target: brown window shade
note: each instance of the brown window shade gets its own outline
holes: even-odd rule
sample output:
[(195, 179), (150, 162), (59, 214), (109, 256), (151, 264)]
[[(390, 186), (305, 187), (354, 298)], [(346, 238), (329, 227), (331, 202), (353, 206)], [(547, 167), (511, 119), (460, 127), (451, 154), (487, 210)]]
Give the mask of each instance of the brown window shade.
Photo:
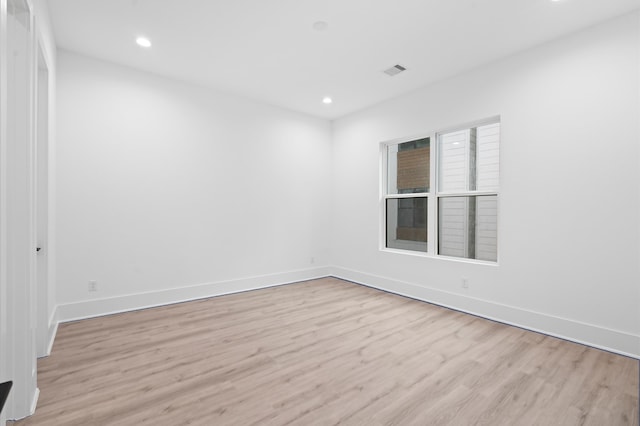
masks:
[(397, 188), (399, 192), (410, 190), (416, 190), (420, 189), (425, 192), (429, 189), (430, 157), (430, 151), (428, 146), (420, 148), (397, 152)]

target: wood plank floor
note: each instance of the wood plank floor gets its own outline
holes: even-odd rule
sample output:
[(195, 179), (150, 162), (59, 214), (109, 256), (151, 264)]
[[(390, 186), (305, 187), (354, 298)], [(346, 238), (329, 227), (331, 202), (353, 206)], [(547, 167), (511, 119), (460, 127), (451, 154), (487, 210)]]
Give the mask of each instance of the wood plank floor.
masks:
[(327, 277), (313, 281), (63, 324), (59, 328), (51, 356), (38, 362), (40, 399), (35, 415), (15, 424), (19, 426), (57, 425), (459, 425), (638, 425), (639, 361)]

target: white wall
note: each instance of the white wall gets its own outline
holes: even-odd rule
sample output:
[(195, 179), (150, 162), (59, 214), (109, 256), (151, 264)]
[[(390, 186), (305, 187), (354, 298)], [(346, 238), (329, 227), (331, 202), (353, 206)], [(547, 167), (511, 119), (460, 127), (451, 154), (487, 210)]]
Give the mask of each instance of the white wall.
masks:
[[(57, 296), (61, 319), (93, 315), (325, 275), (328, 263), (331, 141), (330, 122), (148, 74), (60, 50), (58, 55), (57, 222)], [(88, 280), (97, 280), (98, 292), (88, 292)]]
[[(636, 12), (384, 103), (334, 122), (334, 149), (332, 259), (336, 274), (345, 278), (622, 352), (640, 356), (640, 318), (639, 221), (640, 214), (639, 113), (639, 18)], [(493, 266), (379, 251), (380, 203), (380, 142), (434, 131), (499, 115), (502, 123), (498, 243), (499, 263)], [(470, 289), (463, 290), (460, 278), (468, 277)]]

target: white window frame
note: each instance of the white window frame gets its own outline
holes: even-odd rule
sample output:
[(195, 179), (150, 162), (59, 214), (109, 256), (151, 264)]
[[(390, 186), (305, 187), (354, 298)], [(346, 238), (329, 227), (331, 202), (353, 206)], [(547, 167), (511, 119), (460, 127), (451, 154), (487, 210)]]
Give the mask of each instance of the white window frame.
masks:
[[(499, 239), (500, 233), (500, 187), (495, 191), (459, 191), (447, 192), (438, 190), (439, 160), (440, 156), (439, 149), (441, 135), (467, 129), (501, 122), (501, 116), (493, 116), (486, 119), (469, 122), (465, 124), (443, 128), (439, 130), (382, 142), (380, 144), (380, 221), (379, 250), (385, 252), (470, 263), (493, 265), (498, 265), (500, 256), (498, 251), (496, 261), (482, 260), (442, 255), (438, 254), (438, 202), (439, 198), (480, 196), (497, 196), (497, 206), (498, 248), (500, 244)], [(388, 193), (388, 174), (389, 168), (388, 157), (389, 147), (429, 137), (430, 161), (429, 192), (405, 194), (394, 194)], [(427, 197), (427, 252), (405, 249), (387, 247), (387, 216), (386, 207), (388, 199), (414, 198)], [(500, 142), (502, 141), (502, 132)]]
[[(430, 237), (427, 242), (427, 252), (409, 249), (393, 248), (387, 247), (387, 223), (386, 206), (387, 200), (393, 199), (421, 198), (426, 197), (427, 201), (427, 235), (432, 235), (431, 224), (430, 218), (431, 218), (432, 201), (434, 200), (433, 188), (434, 176), (434, 158), (433, 151), (435, 134), (431, 133), (397, 139), (380, 143), (381, 155), (381, 183), (380, 188), (381, 200), (380, 204), (381, 212), (381, 219), (380, 250), (391, 252), (395, 252), (423, 256), (433, 253), (432, 240)], [(425, 138), (429, 138), (430, 160), (429, 192), (402, 194), (389, 194), (387, 182), (388, 168), (388, 147)]]

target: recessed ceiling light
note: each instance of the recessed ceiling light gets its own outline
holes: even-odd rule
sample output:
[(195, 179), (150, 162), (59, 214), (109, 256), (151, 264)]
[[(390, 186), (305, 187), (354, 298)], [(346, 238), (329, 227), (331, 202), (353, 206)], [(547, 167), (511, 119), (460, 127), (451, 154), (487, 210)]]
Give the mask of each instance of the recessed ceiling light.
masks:
[(144, 37), (138, 37), (136, 40), (136, 42), (139, 46), (147, 48), (151, 47), (151, 42), (148, 38)]
[(324, 31), (328, 29), (328, 23), (324, 21), (316, 21), (313, 25), (313, 29), (317, 31)]
[(327, 104), (331, 104), (333, 102), (331, 97), (325, 96), (322, 100), (323, 103), (329, 105)]

